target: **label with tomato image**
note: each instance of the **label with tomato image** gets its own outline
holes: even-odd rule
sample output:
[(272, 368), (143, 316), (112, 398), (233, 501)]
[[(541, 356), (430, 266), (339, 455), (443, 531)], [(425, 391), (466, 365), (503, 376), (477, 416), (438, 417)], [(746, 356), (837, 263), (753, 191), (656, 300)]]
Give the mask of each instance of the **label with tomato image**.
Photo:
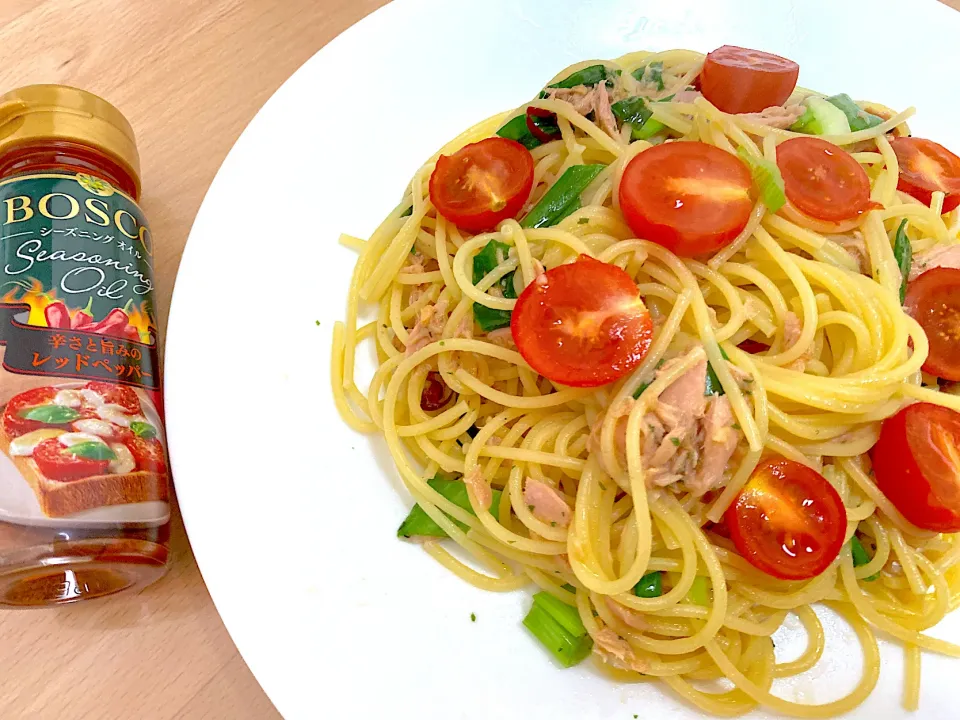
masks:
[(157, 326), (153, 300), (153, 251), (150, 233), (141, 210), (130, 197), (98, 177), (50, 172), (0, 181), (0, 471), (0, 522), (80, 528), (122, 525), (147, 526), (163, 524), (169, 517), (169, 477), (164, 440), (157, 345)]

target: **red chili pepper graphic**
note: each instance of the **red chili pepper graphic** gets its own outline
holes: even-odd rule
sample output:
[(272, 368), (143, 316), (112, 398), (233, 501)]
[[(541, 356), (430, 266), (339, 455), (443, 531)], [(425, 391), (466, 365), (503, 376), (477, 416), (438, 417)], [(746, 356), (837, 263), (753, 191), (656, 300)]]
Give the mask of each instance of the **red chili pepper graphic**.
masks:
[(52, 328), (62, 328), (67, 329), (71, 328), (71, 321), (68, 309), (63, 302), (58, 301), (47, 305), (44, 309), (44, 314), (47, 325)]

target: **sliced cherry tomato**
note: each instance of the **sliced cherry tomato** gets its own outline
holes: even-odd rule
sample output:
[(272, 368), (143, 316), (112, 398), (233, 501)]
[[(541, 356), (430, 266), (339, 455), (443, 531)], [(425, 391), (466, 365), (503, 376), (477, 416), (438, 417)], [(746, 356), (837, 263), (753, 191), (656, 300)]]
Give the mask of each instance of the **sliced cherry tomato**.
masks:
[(960, 157), (939, 144), (926, 139), (911, 137), (898, 137), (890, 140), (898, 161), (900, 170), (898, 188), (929, 206), (932, 198), (932, 193), (936, 191), (944, 192), (943, 213), (950, 212), (960, 205)]
[(750, 171), (743, 162), (728, 152), (702, 142), (673, 142), (652, 147), (640, 153), (630, 161), (624, 171), (619, 190), (619, 198), (621, 209), (629, 226), (638, 237), (657, 242), (680, 256), (690, 256), (717, 251), (735, 238), (746, 227), (753, 204), (750, 195), (752, 184)]
[(942, 406), (922, 402), (909, 405), (883, 422), (878, 441), (871, 452), (876, 483), (884, 494), (908, 520), (918, 527), (938, 532), (960, 532), (960, 413)]
[(707, 55), (699, 77), (700, 84), (704, 97), (721, 110), (728, 113), (742, 113), (759, 112), (769, 107), (782, 105), (788, 98), (796, 86), (799, 74), (799, 65), (791, 60), (765, 52), (733, 46), (725, 45)]
[(493, 229), (501, 221), (516, 215), (529, 197), (533, 184), (534, 163), (530, 152), (518, 142), (500, 137), (492, 137), (465, 146), (449, 157), (441, 155), (431, 176), (429, 186), (430, 198), (440, 214), (458, 226), (471, 232), (480, 232)]
[(147, 439), (132, 435), (124, 439), (124, 444), (128, 447), (137, 463), (137, 471), (145, 471), (159, 473), (165, 473), (167, 469), (165, 453), (162, 443), (157, 438)]
[(556, 267), (540, 275), (524, 289), (516, 303), (511, 320), (512, 335), (520, 353), (534, 370), (551, 380), (567, 386), (592, 387), (612, 382), (626, 374), (640, 363), (649, 349), (653, 332), (652, 319), (641, 298), (636, 284), (625, 271), (614, 265), (606, 264), (582, 254), (576, 262)]
[(774, 577), (789, 580), (800, 580), (814, 577), (825, 571), (838, 555), (843, 545), (847, 524), (845, 508), (839, 494), (824, 477), (809, 467), (779, 456), (772, 456), (762, 460), (725, 515), (731, 538), (739, 553), (756, 568)]
[(41, 442), (35, 448), (32, 457), (42, 474), (53, 480), (65, 481), (76, 480), (81, 478), (104, 474), (108, 472), (109, 460), (100, 460), (83, 457), (72, 452), (66, 447), (60, 443), (59, 439), (53, 438)]
[(93, 381), (87, 383), (84, 387), (91, 390), (99, 395), (104, 399), (105, 403), (121, 405), (129, 414), (138, 414), (142, 412), (141, 403), (134, 389), (130, 387), (103, 382)]
[(20, 411), (30, 407), (51, 404), (58, 391), (52, 387), (37, 387), (19, 394), (8, 401), (2, 416), (2, 420), (4, 432), (11, 438), (19, 436), (36, 429), (46, 426), (43, 422), (23, 418), (18, 415)]
[(439, 410), (448, 404), (452, 398), (454, 394), (453, 390), (447, 386), (439, 372), (432, 371), (427, 374), (421, 395), (421, 399), (420, 403), (421, 409), (427, 412)]
[(871, 208), (869, 178), (860, 164), (848, 153), (839, 147), (822, 139), (810, 137), (800, 137), (787, 140), (777, 146), (777, 164), (782, 174), (787, 198), (798, 211), (817, 219), (835, 222), (851, 219)]
[(922, 370), (950, 381), (960, 381), (960, 269), (939, 267), (927, 271), (908, 284), (904, 305), (907, 311), (923, 328), (929, 344), (929, 352)]
[(748, 338), (739, 344), (738, 348), (750, 354), (755, 354), (767, 352), (770, 348), (769, 345), (750, 338)]
[(540, 141), (546, 143), (558, 138), (562, 135), (557, 122), (556, 115), (548, 110), (535, 107), (528, 107), (526, 113), (526, 124), (531, 133)]

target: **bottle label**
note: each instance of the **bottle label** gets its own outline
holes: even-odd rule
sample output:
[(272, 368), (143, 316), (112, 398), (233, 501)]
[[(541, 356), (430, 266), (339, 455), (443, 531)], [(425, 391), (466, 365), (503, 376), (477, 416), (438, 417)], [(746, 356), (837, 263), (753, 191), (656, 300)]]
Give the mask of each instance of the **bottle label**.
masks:
[(0, 521), (29, 525), (87, 528), (122, 525), (147, 527), (165, 523), (169, 517), (169, 476), (163, 428), (156, 316), (153, 300), (153, 249), (150, 233), (141, 210), (131, 198), (98, 177), (50, 172), (0, 181), (0, 359)]

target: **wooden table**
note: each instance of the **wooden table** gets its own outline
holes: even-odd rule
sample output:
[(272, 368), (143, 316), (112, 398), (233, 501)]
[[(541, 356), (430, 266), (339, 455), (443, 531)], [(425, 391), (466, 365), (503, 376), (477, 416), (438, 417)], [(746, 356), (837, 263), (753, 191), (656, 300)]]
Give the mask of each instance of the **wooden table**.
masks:
[[(287, 77), (331, 39), (382, 4), (382, 0), (7, 0), (0, 0), (0, 91), (36, 82), (66, 83), (100, 94), (121, 109), (136, 130), (142, 162), (143, 208), (151, 224), (157, 248), (157, 305), (165, 313), (169, 305), (180, 256), (197, 210), (224, 157), (255, 113)], [(279, 717), (234, 647), (206, 591), (180, 522), (176, 516), (172, 541), (173, 563), (168, 576), (140, 594), (90, 602), (50, 612), (0, 612), (0, 716), (5, 720), (164, 720), (176, 718), (270, 719)]]
[[(292, 72), (336, 35), (385, 2), (381, 0), (15, 0), (0, 0), (0, 90), (37, 82), (58, 82), (89, 89), (116, 104), (127, 116), (137, 132), (143, 167), (144, 207), (156, 238), (158, 307), (167, 310), (180, 255), (201, 200), (228, 150), (257, 110)], [(118, 597), (48, 612), (0, 612), (0, 716), (6, 720), (83, 720), (196, 718), (267, 719), (279, 717), (235, 649), (207, 594), (180, 521), (175, 517), (172, 543), (173, 561), (169, 576), (139, 595)], [(945, 0), (947, 5), (960, 9), (960, 0)]]

